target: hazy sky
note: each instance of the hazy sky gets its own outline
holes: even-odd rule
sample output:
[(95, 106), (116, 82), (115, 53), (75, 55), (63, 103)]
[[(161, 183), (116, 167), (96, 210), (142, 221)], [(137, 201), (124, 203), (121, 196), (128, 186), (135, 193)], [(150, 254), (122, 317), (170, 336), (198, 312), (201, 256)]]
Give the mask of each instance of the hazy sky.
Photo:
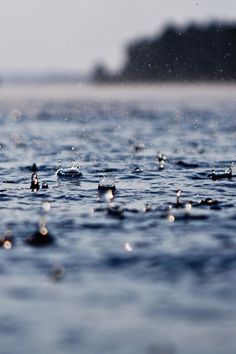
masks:
[(162, 29), (165, 24), (171, 22), (184, 23), (191, 20), (204, 21), (211, 19), (236, 20), (236, 0), (94, 0), (0, 0), (0, 72), (6, 71), (48, 71), (53, 70), (88, 71), (97, 62), (103, 62), (111, 68), (115, 68), (119, 66), (124, 58), (124, 47), (131, 39), (148, 34), (153, 35)]

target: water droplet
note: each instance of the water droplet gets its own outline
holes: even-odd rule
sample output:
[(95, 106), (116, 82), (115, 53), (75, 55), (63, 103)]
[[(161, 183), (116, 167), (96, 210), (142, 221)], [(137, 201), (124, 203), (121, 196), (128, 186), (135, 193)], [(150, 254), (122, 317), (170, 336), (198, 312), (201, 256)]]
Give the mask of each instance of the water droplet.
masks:
[(132, 252), (133, 250), (133, 249), (129, 242), (126, 242), (124, 245), (125, 250), (128, 252)]
[(49, 202), (44, 202), (42, 205), (43, 210), (46, 214), (47, 213), (50, 211), (51, 205)]
[(3, 245), (4, 249), (9, 250), (12, 248), (12, 242), (8, 240), (6, 240)]

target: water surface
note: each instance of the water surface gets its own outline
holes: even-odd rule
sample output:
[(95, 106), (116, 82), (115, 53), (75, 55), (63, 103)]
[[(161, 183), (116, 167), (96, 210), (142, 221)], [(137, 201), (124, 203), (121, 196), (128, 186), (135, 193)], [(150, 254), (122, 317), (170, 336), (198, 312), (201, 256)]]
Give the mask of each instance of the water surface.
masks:
[[(3, 86), (0, 89), (0, 162), (1, 235), (10, 229), (16, 244), (9, 250), (1, 249), (0, 268), (1, 287), (0, 338), (2, 353), (40, 353), (169, 354), (235, 354), (236, 296), (236, 247), (235, 230), (236, 214), (235, 197), (236, 177), (214, 181), (209, 176), (212, 169), (224, 170), (236, 159), (236, 89), (235, 85), (161, 86), (100, 87), (83, 85), (45, 86)], [(47, 227), (55, 239), (55, 244), (40, 249), (26, 244), (24, 240), (37, 229), (45, 201), (52, 205), (47, 217)], [(121, 218), (107, 213), (107, 199), (99, 195), (97, 187), (101, 178), (108, 178), (117, 185), (113, 204), (125, 209)], [(59, 165), (65, 168), (79, 162), (82, 178), (58, 179), (55, 172)], [(49, 189), (30, 192), (31, 165), (37, 163), (40, 182), (47, 181)], [(181, 200), (183, 208), (167, 210), (175, 202), (177, 189), (182, 189)], [(159, 169), (156, 157), (159, 150), (168, 156), (163, 169)], [(219, 203), (215, 206), (199, 205), (200, 200), (213, 197)], [(183, 206), (190, 201), (193, 205), (190, 212)], [(145, 213), (147, 203), (150, 209)]]

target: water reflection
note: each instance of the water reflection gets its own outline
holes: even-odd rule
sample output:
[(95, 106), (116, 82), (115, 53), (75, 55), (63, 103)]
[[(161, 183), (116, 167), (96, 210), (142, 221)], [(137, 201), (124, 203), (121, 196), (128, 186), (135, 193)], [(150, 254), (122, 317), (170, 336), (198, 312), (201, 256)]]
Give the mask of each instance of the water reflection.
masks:
[(52, 245), (55, 241), (53, 236), (49, 233), (46, 220), (46, 215), (49, 211), (52, 205), (48, 202), (44, 202), (41, 209), (43, 214), (40, 218), (39, 223), (38, 229), (32, 234), (26, 238), (25, 242), (29, 245), (39, 247), (43, 246)]

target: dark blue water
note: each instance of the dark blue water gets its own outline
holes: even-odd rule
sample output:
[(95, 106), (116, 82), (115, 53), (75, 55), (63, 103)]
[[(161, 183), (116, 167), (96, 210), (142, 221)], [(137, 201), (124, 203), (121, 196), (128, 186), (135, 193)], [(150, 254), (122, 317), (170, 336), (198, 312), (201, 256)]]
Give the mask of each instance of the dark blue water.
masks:
[[(173, 86), (116, 88), (112, 87), (0, 87), (0, 182), (1, 236), (13, 234), (14, 242), (12, 249), (1, 248), (0, 267), (1, 294), (0, 333), (1, 353), (40, 353), (169, 354), (236, 354), (236, 238), (235, 234), (236, 216), (236, 166), (231, 177), (214, 181), (210, 176), (214, 167), (217, 172), (227, 169), (236, 160), (236, 86), (217, 86)], [(55, 242), (51, 245), (38, 248), (25, 243), (26, 239), (36, 231), (43, 214), (42, 207), (51, 207), (45, 218), (47, 227)], [(32, 163), (37, 163), (39, 181), (48, 183), (49, 189), (30, 192)], [(114, 200), (98, 193), (98, 183), (105, 178), (116, 185)], [(80, 164), (81, 178), (57, 178), (57, 167), (68, 168)], [(167, 157), (161, 170), (156, 157), (159, 151)], [(182, 189), (180, 200), (182, 208), (175, 208), (177, 189)], [(216, 200), (216, 204), (204, 205), (201, 201), (207, 198)]]

